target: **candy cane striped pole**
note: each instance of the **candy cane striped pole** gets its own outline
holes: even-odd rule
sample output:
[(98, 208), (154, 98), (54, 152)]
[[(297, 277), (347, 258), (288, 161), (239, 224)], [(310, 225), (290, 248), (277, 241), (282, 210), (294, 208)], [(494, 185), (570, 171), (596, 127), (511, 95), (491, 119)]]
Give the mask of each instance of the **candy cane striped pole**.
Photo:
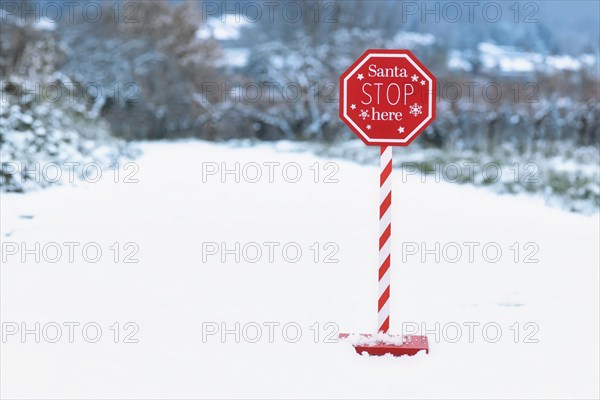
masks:
[(392, 146), (381, 146), (380, 157), (380, 220), (379, 231), (380, 235), (379, 240), (379, 289), (378, 312), (378, 322), (379, 332), (387, 333), (389, 327), (390, 317), (390, 278), (391, 272), (390, 268), (391, 260), (391, 212), (392, 190), (392, 181), (391, 177), (392, 169)]

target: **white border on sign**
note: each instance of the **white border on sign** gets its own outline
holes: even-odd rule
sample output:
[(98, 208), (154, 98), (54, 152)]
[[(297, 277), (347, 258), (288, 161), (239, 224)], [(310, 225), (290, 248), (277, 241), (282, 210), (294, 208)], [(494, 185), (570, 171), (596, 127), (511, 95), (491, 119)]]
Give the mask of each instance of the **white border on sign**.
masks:
[[(407, 143), (426, 123), (432, 119), (432, 107), (433, 95), (432, 80), (408, 55), (404, 54), (378, 53), (371, 53), (351, 71), (344, 80), (344, 93), (343, 104), (344, 116), (351, 124), (365, 139), (369, 143)], [(361, 130), (347, 114), (347, 96), (348, 92), (347, 87), (347, 81), (372, 57), (397, 58), (405, 58), (425, 77), (429, 84), (428, 86), (430, 95), (428, 103), (428, 115), (405, 139), (371, 139)]]

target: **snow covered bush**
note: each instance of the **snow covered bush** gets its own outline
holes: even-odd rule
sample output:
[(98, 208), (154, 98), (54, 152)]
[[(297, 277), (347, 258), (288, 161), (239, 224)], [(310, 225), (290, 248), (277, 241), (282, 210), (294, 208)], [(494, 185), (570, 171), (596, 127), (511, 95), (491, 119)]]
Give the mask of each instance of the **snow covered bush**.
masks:
[[(111, 137), (108, 124), (100, 118), (92, 100), (72, 89), (83, 86), (56, 70), (64, 58), (63, 50), (51, 35), (38, 35), (27, 25), (8, 21), (2, 28), (2, 34), (9, 39), (2, 42), (3, 54), (1, 58), (2, 74), (0, 81), (0, 190), (20, 192), (60, 182), (69, 177), (68, 170), (80, 174), (85, 165), (93, 162), (106, 168), (124, 154), (127, 146)], [(62, 178), (43, 176), (50, 164), (60, 169)], [(21, 46), (19, 50), (11, 49), (11, 45)]]
[[(125, 149), (125, 144), (111, 137), (107, 123), (91, 114), (81, 102), (64, 101), (59, 104), (36, 101), (36, 95), (10, 92), (15, 91), (15, 83), (2, 81), (2, 100), (0, 104), (0, 158), (1, 162), (0, 183), (2, 190), (20, 192), (54, 183), (54, 178), (43, 177), (44, 172), (50, 164), (54, 164), (62, 170), (71, 163), (75, 172), (79, 174), (85, 165), (94, 162), (103, 167), (108, 167), (118, 159)], [(57, 80), (56, 85), (64, 85), (61, 81)], [(63, 178), (69, 178), (63, 172)]]

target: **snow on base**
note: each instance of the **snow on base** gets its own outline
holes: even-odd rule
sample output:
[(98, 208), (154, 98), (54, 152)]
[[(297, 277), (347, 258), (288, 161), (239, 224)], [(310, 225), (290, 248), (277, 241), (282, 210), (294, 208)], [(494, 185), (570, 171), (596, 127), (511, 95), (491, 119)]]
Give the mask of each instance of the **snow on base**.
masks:
[(402, 345), (406, 343), (406, 339), (401, 335), (392, 335), (380, 332), (372, 335), (350, 334), (346, 340), (354, 346), (371, 346), (379, 344), (397, 345), (398, 346)]

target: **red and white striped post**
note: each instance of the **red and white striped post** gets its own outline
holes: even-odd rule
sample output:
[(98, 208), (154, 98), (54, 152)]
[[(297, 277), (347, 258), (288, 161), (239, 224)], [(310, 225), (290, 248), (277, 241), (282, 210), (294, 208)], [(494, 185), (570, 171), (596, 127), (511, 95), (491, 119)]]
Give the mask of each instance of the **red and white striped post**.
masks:
[(378, 332), (388, 333), (390, 320), (390, 292), (391, 272), (390, 268), (391, 260), (391, 221), (392, 181), (391, 177), (392, 169), (392, 146), (381, 146), (380, 155), (380, 192), (379, 225), (379, 283), (378, 316)]

